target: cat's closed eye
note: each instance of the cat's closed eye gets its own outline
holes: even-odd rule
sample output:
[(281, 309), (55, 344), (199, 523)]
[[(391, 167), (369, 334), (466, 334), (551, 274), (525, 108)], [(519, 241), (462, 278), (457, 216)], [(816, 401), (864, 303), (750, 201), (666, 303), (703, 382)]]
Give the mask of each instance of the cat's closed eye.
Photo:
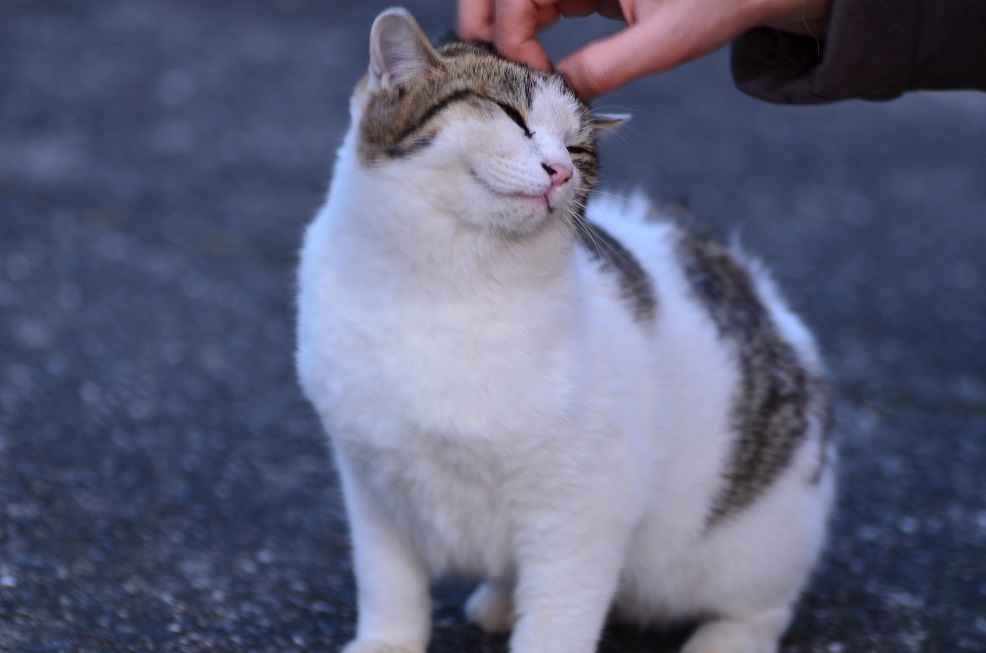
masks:
[(590, 152), (587, 148), (580, 146), (569, 146), (565, 149), (571, 154), (586, 154)]
[(515, 122), (524, 132), (525, 136), (529, 138), (533, 138), (533, 134), (529, 129), (526, 123), (518, 110), (508, 104), (501, 102), (497, 102), (497, 104), (511, 120)]

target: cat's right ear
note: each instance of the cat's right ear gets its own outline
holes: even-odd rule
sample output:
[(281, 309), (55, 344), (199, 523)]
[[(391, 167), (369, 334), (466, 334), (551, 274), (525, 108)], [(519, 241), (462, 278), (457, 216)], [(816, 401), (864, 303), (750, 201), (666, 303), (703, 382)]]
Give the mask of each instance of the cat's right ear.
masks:
[(439, 61), (438, 55), (411, 14), (402, 8), (391, 8), (380, 14), (373, 23), (370, 36), (370, 90), (389, 89), (397, 99), (402, 96), (407, 84), (415, 78), (427, 72), (438, 65)]
[(601, 113), (593, 112), (592, 117), (592, 121), (597, 133), (602, 136), (606, 136), (616, 131), (622, 125), (629, 121), (633, 117), (629, 114), (619, 114)]

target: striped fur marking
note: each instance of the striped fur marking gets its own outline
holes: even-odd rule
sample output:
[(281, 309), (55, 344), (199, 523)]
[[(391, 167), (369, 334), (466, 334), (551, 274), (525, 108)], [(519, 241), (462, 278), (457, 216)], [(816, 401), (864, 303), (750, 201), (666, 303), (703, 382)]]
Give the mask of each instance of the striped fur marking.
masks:
[[(437, 59), (434, 68), (409, 82), (399, 95), (376, 92), (368, 95), (360, 124), (359, 153), (362, 163), (367, 166), (381, 165), (390, 159), (399, 159), (415, 154), (428, 146), (442, 127), (441, 116), (451, 106), (461, 103), (471, 104), (477, 112), (502, 111), (505, 106), (523, 123), (531, 106), (538, 84), (549, 81), (553, 78), (502, 59), (486, 44), (459, 41), (445, 44), (436, 51)], [(588, 126), (590, 120), (588, 107), (583, 107), (583, 119)], [(361, 85), (363, 94), (367, 92), (365, 80)]]
[(731, 342), (740, 367), (740, 382), (731, 412), (736, 435), (724, 475), (724, 486), (714, 503), (706, 525), (710, 527), (750, 506), (785, 470), (808, 433), (811, 421), (824, 421), (825, 401), (820, 382), (805, 369), (794, 349), (782, 339), (760, 299), (749, 272), (739, 264), (727, 248), (715, 242), (684, 234), (679, 243), (679, 253), (693, 293), (707, 310), (722, 338)]

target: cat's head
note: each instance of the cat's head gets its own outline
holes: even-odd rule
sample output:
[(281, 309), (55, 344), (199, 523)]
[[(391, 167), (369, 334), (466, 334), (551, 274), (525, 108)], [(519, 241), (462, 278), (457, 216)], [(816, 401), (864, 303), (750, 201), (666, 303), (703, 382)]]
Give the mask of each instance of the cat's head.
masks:
[(489, 44), (455, 41), (435, 49), (409, 13), (400, 8), (387, 10), (377, 17), (370, 32), (370, 71), (357, 88), (352, 104), (359, 166), (415, 195), (415, 202), (423, 200), (471, 225), (517, 235), (533, 232), (551, 220), (581, 215), (597, 174), (597, 136), (627, 118), (623, 116), (594, 116), (559, 74), (546, 74), (501, 58)]

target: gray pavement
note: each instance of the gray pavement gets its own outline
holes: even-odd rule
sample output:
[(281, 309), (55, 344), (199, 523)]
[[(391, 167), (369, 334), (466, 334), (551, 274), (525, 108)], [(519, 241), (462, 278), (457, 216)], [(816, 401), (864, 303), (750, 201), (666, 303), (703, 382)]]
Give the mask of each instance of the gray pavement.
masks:
[[(353, 632), (353, 589), (340, 497), (318, 423), (297, 389), (292, 367), (293, 273), (301, 231), (320, 202), (346, 121), (346, 98), (366, 64), (366, 34), (381, 4), (276, 0), (96, 0), (82, 1), (0, 1), (0, 650), (20, 652), (203, 651), (335, 651)], [(986, 94), (917, 94), (891, 103), (784, 109), (756, 102), (734, 91), (721, 53), (664, 76), (640, 82), (597, 103), (601, 108), (630, 110), (636, 117), (604, 150), (603, 186), (617, 193), (639, 186), (726, 234), (733, 233), (768, 262), (821, 339), (830, 364), (843, 449), (841, 499), (827, 554), (783, 643), (785, 652), (986, 651)], [(433, 651), (504, 651), (504, 640), (482, 636), (460, 616), (467, 583), (439, 584)], [(683, 634), (611, 627), (603, 651), (672, 652)], [(434, 34), (451, 25), (451, 2), (406, 2)], [(549, 37), (553, 52), (614, 25), (583, 21)]]

